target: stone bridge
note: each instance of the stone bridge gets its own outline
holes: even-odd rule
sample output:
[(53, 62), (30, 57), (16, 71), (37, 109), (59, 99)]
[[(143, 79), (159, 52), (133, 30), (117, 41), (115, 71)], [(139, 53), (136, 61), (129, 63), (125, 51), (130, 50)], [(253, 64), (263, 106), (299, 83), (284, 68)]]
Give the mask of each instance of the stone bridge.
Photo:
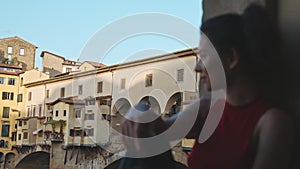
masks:
[[(0, 169), (104, 169), (117, 169), (120, 162), (120, 157), (116, 155), (110, 153), (98, 146), (86, 146), (81, 145), (73, 146), (62, 146), (61, 142), (52, 142), (51, 145), (32, 145), (14, 146), (12, 152), (6, 154), (4, 159), (1, 165)], [(181, 151), (181, 147), (174, 147), (173, 152), (176, 164), (179, 168), (184, 168), (187, 155)]]
[[(50, 145), (31, 145), (13, 146), (12, 151), (4, 155), (3, 160), (1, 164), (1, 168), (6, 169), (20, 168), (25, 169), (31, 169), (35, 168), (46, 169), (49, 165), (50, 149), (51, 151)], [(21, 168), (19, 167), (22, 166)]]
[(94, 168), (96, 169), (105, 168), (119, 159), (117, 156), (110, 153), (98, 146), (92, 145), (88, 146), (86, 145), (62, 146), (62, 142), (52, 142), (51, 144), (37, 145), (30, 145), (14, 146), (12, 151), (4, 155), (0, 164), (0, 169), (57, 169), (83, 169)]

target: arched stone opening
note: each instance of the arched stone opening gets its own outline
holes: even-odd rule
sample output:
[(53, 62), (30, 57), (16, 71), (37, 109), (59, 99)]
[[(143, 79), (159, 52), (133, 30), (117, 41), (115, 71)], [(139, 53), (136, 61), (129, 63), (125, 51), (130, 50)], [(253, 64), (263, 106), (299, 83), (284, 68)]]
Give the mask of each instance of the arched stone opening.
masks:
[(49, 167), (50, 153), (45, 152), (41, 151), (39, 152), (35, 152), (30, 154), (25, 157), (17, 164), (15, 168), (18, 169), (31, 169), (35, 168), (44, 169), (49, 169)]

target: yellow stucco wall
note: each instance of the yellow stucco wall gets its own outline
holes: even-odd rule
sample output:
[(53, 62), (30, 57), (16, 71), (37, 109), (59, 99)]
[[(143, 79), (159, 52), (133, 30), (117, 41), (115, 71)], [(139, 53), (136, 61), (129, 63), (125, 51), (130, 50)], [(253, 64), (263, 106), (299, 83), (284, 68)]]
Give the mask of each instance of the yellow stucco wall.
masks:
[[(3, 140), (8, 143), (8, 144), (7, 148), (0, 148), (0, 151), (4, 153), (5, 154), (9, 152), (10, 152), (11, 148), (15, 143), (15, 141), (12, 141), (11, 136), (12, 138), (12, 132), (16, 132), (16, 130), (15, 126), (17, 123), (15, 119), (19, 117), (19, 113), (17, 107), (18, 84), (18, 76), (16, 75), (12, 75), (0, 74), (0, 77), (5, 78), (5, 82), (4, 84), (0, 84), (0, 119), (1, 123), (0, 128), (0, 140)], [(8, 92), (13, 93), (13, 100), (4, 100), (3, 97), (3, 92)], [(2, 135), (4, 134), (2, 130), (3, 125), (9, 125), (9, 128), (8, 135)], [(4, 107), (8, 107), (9, 109), (9, 114), (8, 116), (4, 116), (3, 111)], [(8, 85), (8, 79), (10, 78), (14, 78), (15, 80), (15, 84), (13, 85)]]

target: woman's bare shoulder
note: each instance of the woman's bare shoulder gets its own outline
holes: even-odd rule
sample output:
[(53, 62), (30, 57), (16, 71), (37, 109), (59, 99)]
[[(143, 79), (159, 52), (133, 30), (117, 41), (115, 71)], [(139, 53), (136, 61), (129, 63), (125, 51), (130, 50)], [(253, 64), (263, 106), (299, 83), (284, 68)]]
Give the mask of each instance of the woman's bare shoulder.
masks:
[(271, 128), (275, 128), (279, 129), (280, 128), (285, 129), (289, 129), (286, 127), (291, 127), (292, 123), (293, 123), (292, 120), (291, 115), (286, 112), (280, 109), (276, 108), (270, 108), (263, 114), (258, 123), (258, 129)]
[(257, 124), (255, 134), (257, 139), (255, 139), (257, 147), (257, 152), (254, 164), (254, 169), (262, 169), (262, 168), (266, 169), (270, 168), (274, 169), (285, 168), (289, 165), (291, 158), (294, 140), (294, 136), (293, 121), (288, 113), (276, 108), (271, 108), (264, 113)]

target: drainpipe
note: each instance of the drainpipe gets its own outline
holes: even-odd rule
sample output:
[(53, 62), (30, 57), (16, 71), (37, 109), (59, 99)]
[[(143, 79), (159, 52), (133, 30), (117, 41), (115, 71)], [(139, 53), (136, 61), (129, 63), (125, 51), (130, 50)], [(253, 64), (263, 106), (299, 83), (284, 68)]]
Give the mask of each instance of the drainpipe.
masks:
[(114, 83), (114, 73), (112, 69), (110, 68), (108, 68), (111, 73), (111, 79), (112, 77), (111, 82), (111, 96), (109, 110), (109, 129), (108, 133), (109, 131), (108, 142), (112, 141), (111, 140), (110, 136), (111, 130), (112, 125), (111, 127), (112, 122), (111, 124), (112, 116), (111, 118), (112, 114), (112, 109), (111, 105), (112, 106), (113, 95), (114, 89), (113, 91)]
[(46, 87), (46, 84), (44, 84), (44, 93), (43, 106), (43, 114), (46, 118), (46, 110), (45, 112), (46, 108), (45, 102), (47, 93)]
[[(195, 72), (195, 92), (198, 92), (199, 94), (200, 90), (200, 86), (199, 83), (201, 82), (198, 82), (198, 74), (199, 73)], [(195, 60), (196, 62), (195, 67), (199, 61), (200, 58), (199, 59), (198, 56), (200, 57), (200, 55), (197, 54), (199, 53), (195, 52)], [(196, 48), (195, 50), (197, 50)], [(199, 95), (200, 97), (200, 94)]]

